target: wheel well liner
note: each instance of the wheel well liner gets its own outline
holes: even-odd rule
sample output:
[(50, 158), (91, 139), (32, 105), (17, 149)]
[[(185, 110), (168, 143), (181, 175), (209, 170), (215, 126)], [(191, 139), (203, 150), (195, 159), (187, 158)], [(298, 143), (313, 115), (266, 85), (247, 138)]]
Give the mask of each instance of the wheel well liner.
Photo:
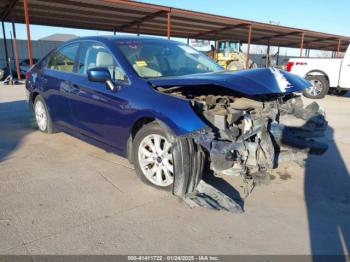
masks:
[(29, 98), (29, 102), (30, 100), (32, 107), (36, 98), (39, 94), (38, 92), (33, 92), (31, 94), (30, 92)]
[(127, 142), (127, 157), (130, 163), (132, 163), (132, 143), (136, 134), (143, 126), (152, 122), (156, 121), (157, 120), (153, 117), (141, 117), (143, 118), (139, 118), (133, 125)]
[(180, 197), (183, 197), (187, 194), (193, 193), (202, 178), (205, 162), (205, 154), (200, 145), (195, 144), (193, 140), (188, 138), (178, 137), (175, 144), (173, 151), (174, 163), (174, 169), (176, 173), (174, 179), (173, 194)]

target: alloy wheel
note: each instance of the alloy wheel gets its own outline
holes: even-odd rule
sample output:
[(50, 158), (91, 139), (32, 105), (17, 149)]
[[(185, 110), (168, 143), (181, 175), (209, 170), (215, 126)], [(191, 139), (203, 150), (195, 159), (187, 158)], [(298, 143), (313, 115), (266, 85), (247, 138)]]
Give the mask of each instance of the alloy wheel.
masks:
[(45, 107), (43, 103), (39, 100), (35, 103), (35, 109), (34, 107), (36, 121), (38, 126), (40, 130), (44, 132), (46, 130), (47, 126), (47, 116)]
[(152, 184), (162, 187), (166, 187), (172, 184), (174, 180), (174, 165), (172, 151), (172, 147), (166, 138), (160, 135), (156, 134), (152, 134), (145, 137), (141, 142), (138, 149), (138, 157), (139, 165), (144, 175)]
[(322, 91), (324, 87), (323, 88), (323, 83), (320, 81), (316, 79), (312, 79), (308, 81), (312, 84), (312, 85), (313, 86), (306, 90), (307, 94), (308, 93), (312, 96), (316, 96), (320, 94)]

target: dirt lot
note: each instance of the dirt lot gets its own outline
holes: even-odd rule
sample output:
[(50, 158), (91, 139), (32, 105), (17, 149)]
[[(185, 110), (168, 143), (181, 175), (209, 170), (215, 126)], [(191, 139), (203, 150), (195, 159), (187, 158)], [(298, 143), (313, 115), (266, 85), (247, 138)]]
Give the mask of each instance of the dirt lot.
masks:
[[(126, 160), (62, 133), (46, 135), (37, 131), (25, 101), (24, 87), (0, 87), (0, 254), (7, 254), (344, 254), (350, 251), (350, 178), (348, 170), (350, 163), (350, 97), (338, 97), (330, 96), (320, 101), (326, 110), (330, 126), (326, 138), (331, 148), (323, 157), (309, 157), (305, 169), (292, 164), (281, 167), (269, 185), (257, 187), (244, 203), (245, 214), (237, 214), (200, 208), (193, 209), (170, 194), (144, 185), (136, 176), (132, 168)], [(237, 191), (221, 179), (216, 179), (216, 185), (224, 187), (228, 195), (236, 195)], [(231, 185), (234, 181), (227, 180)]]

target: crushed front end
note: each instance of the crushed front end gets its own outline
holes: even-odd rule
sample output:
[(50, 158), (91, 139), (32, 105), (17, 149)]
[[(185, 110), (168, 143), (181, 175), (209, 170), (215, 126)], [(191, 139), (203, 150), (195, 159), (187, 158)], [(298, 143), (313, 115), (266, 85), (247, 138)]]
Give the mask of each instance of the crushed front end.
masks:
[[(323, 154), (328, 148), (327, 144), (318, 142), (314, 139), (324, 136), (327, 126), (324, 112), (316, 102), (304, 106), (301, 96), (296, 94), (309, 87), (310, 83), (300, 77), (272, 68), (267, 69), (244, 70), (235, 73), (229, 72), (223, 72), (193, 75), (183, 77), (163, 78), (154, 79), (150, 81), (152, 85), (157, 91), (189, 101), (194, 111), (208, 127), (188, 134), (183, 138), (178, 138), (176, 145), (184, 144), (184, 138), (198, 146), (206, 155), (211, 169), (215, 175), (241, 176), (246, 180), (257, 182), (267, 181), (272, 170), (278, 167), (280, 163), (291, 161), (303, 166), (309, 154)], [(200, 180), (200, 175), (193, 170), (192, 174), (183, 175), (180, 171), (180, 178), (175, 177), (174, 194), (181, 196), (194, 192)], [(199, 152), (196, 148), (193, 152)]]
[[(245, 179), (264, 183), (269, 180), (272, 169), (276, 169), (281, 162), (293, 161), (303, 166), (309, 154), (323, 154), (328, 148), (327, 144), (321, 143), (313, 139), (324, 136), (327, 125), (323, 109), (315, 102), (304, 107), (302, 97), (293, 93), (285, 94), (273, 94), (254, 96), (245, 96), (236, 92), (229, 91), (221, 87), (203, 86), (196, 88), (189, 86), (182, 86), (169, 89), (158, 88), (158, 90), (189, 101), (197, 115), (206, 123), (207, 128), (187, 135), (186, 139), (190, 138), (206, 152), (210, 164), (210, 168), (216, 176), (226, 175), (231, 176), (241, 176)], [(192, 180), (191, 187), (186, 190), (182, 189), (180, 195), (193, 192), (200, 179), (197, 174), (191, 176), (189, 180)]]
[(195, 142), (204, 147), (210, 155), (210, 167), (216, 175), (229, 175), (249, 177), (259, 179), (267, 175), (282, 162), (289, 161), (294, 161), (303, 166), (308, 154), (323, 154), (327, 149), (327, 145), (313, 140), (313, 138), (324, 136), (327, 125), (323, 111), (316, 102), (304, 107), (300, 96), (291, 94), (284, 96), (271, 96), (267, 99), (262, 97), (253, 99), (244, 97), (217, 96), (211, 95), (198, 97), (192, 101), (194, 108), (205, 120), (211, 128), (194, 137)]

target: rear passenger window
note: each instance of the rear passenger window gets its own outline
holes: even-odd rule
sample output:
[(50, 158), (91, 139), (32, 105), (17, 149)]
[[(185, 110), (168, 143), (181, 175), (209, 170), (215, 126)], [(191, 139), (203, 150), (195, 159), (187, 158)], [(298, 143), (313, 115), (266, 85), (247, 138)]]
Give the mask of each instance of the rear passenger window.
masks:
[(74, 43), (72, 44), (64, 47), (58, 50), (49, 57), (47, 67), (50, 69), (61, 71), (69, 72), (73, 72), (74, 70), (74, 64), (79, 45), (79, 43)]

